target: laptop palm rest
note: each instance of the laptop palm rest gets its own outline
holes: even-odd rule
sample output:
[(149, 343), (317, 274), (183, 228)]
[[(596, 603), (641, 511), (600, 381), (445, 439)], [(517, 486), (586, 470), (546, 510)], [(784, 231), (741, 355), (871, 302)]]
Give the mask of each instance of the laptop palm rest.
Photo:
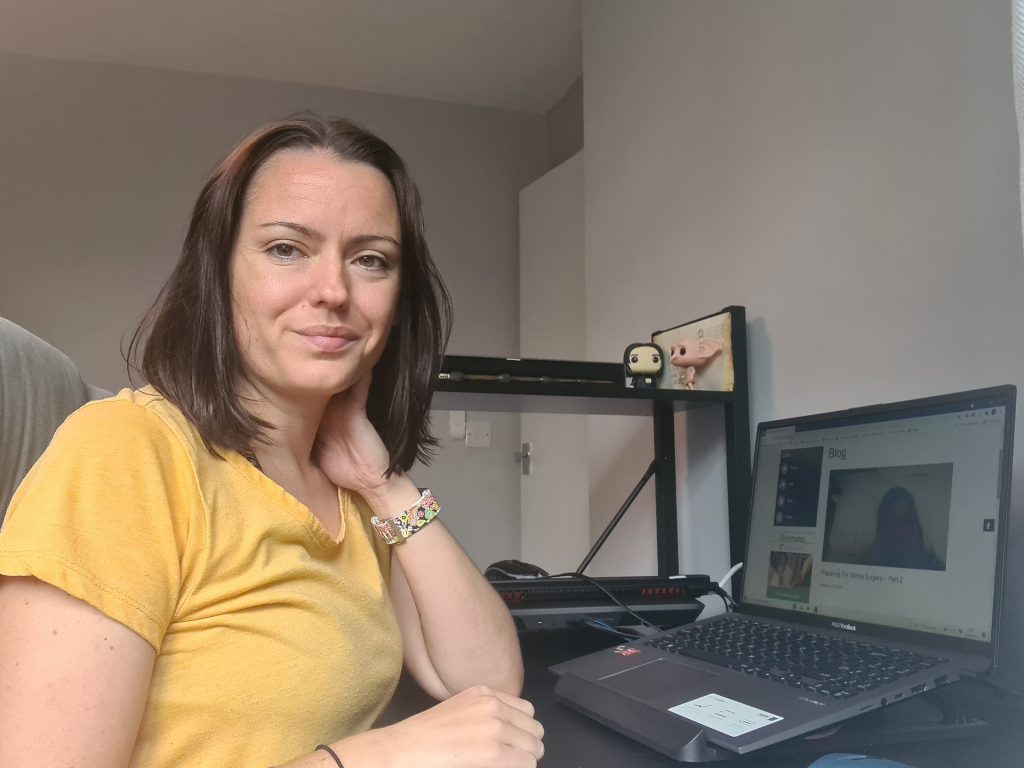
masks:
[(706, 694), (709, 689), (709, 682), (715, 675), (679, 662), (668, 662), (658, 659), (642, 665), (612, 674), (604, 678), (605, 686), (642, 701), (650, 702), (669, 694), (680, 701)]
[[(606, 686), (614, 679), (616, 688), (627, 695), (635, 695), (653, 680), (661, 681), (657, 675), (669, 677), (667, 668), (678, 666), (673, 664), (653, 663), (604, 679), (605, 687), (568, 672), (560, 676), (554, 688), (555, 697), (564, 703), (609, 727), (674, 759), (689, 762), (712, 761), (735, 755), (708, 743), (703, 729), (665, 711), (646, 707), (622, 707), (622, 698)], [(575, 705), (574, 701), (587, 701), (587, 709), (583, 710)], [(679, 679), (666, 682), (665, 688), (679, 686)], [(699, 676), (702, 671), (684, 667)]]

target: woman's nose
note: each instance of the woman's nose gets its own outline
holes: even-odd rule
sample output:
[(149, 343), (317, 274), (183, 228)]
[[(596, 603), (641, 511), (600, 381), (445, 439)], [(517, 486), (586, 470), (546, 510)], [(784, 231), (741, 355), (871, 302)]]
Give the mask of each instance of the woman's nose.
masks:
[(345, 272), (339, 259), (329, 258), (321, 261), (311, 275), (312, 284), (311, 288), (314, 304), (321, 304), (333, 307), (343, 306), (348, 300), (349, 294)]

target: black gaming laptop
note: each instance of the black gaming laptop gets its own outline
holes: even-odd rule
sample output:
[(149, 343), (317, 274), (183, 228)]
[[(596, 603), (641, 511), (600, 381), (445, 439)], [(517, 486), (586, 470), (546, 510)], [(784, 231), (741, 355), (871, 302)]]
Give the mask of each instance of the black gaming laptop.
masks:
[(555, 666), (558, 699), (661, 752), (681, 760), (706, 759), (714, 754), (746, 753), (990, 669), (995, 662), (1009, 509), (1016, 388), (1006, 386), (759, 424), (757, 432), (751, 508), (742, 593), (737, 610)]

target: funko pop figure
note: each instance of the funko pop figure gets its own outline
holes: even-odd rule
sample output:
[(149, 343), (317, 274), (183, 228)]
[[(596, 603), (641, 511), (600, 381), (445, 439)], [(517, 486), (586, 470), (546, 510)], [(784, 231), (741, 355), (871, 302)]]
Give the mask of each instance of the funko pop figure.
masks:
[(658, 376), (663, 369), (663, 353), (660, 347), (653, 343), (646, 342), (630, 344), (626, 349), (624, 355), (624, 365), (626, 376), (630, 378), (632, 387), (637, 388), (655, 388)]
[(700, 338), (685, 338), (672, 345), (670, 360), (672, 365), (680, 368), (679, 374), (679, 383), (685, 389), (692, 390), (696, 388), (696, 370), (704, 365), (722, 350), (722, 343), (715, 340)]

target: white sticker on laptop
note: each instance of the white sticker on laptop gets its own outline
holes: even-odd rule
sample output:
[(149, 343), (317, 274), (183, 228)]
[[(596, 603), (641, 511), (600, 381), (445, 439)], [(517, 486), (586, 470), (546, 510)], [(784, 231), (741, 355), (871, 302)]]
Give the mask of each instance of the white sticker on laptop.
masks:
[(781, 716), (746, 705), (717, 694), (709, 694), (699, 698), (671, 707), (669, 711), (682, 716), (690, 720), (732, 737), (736, 737), (783, 720)]

